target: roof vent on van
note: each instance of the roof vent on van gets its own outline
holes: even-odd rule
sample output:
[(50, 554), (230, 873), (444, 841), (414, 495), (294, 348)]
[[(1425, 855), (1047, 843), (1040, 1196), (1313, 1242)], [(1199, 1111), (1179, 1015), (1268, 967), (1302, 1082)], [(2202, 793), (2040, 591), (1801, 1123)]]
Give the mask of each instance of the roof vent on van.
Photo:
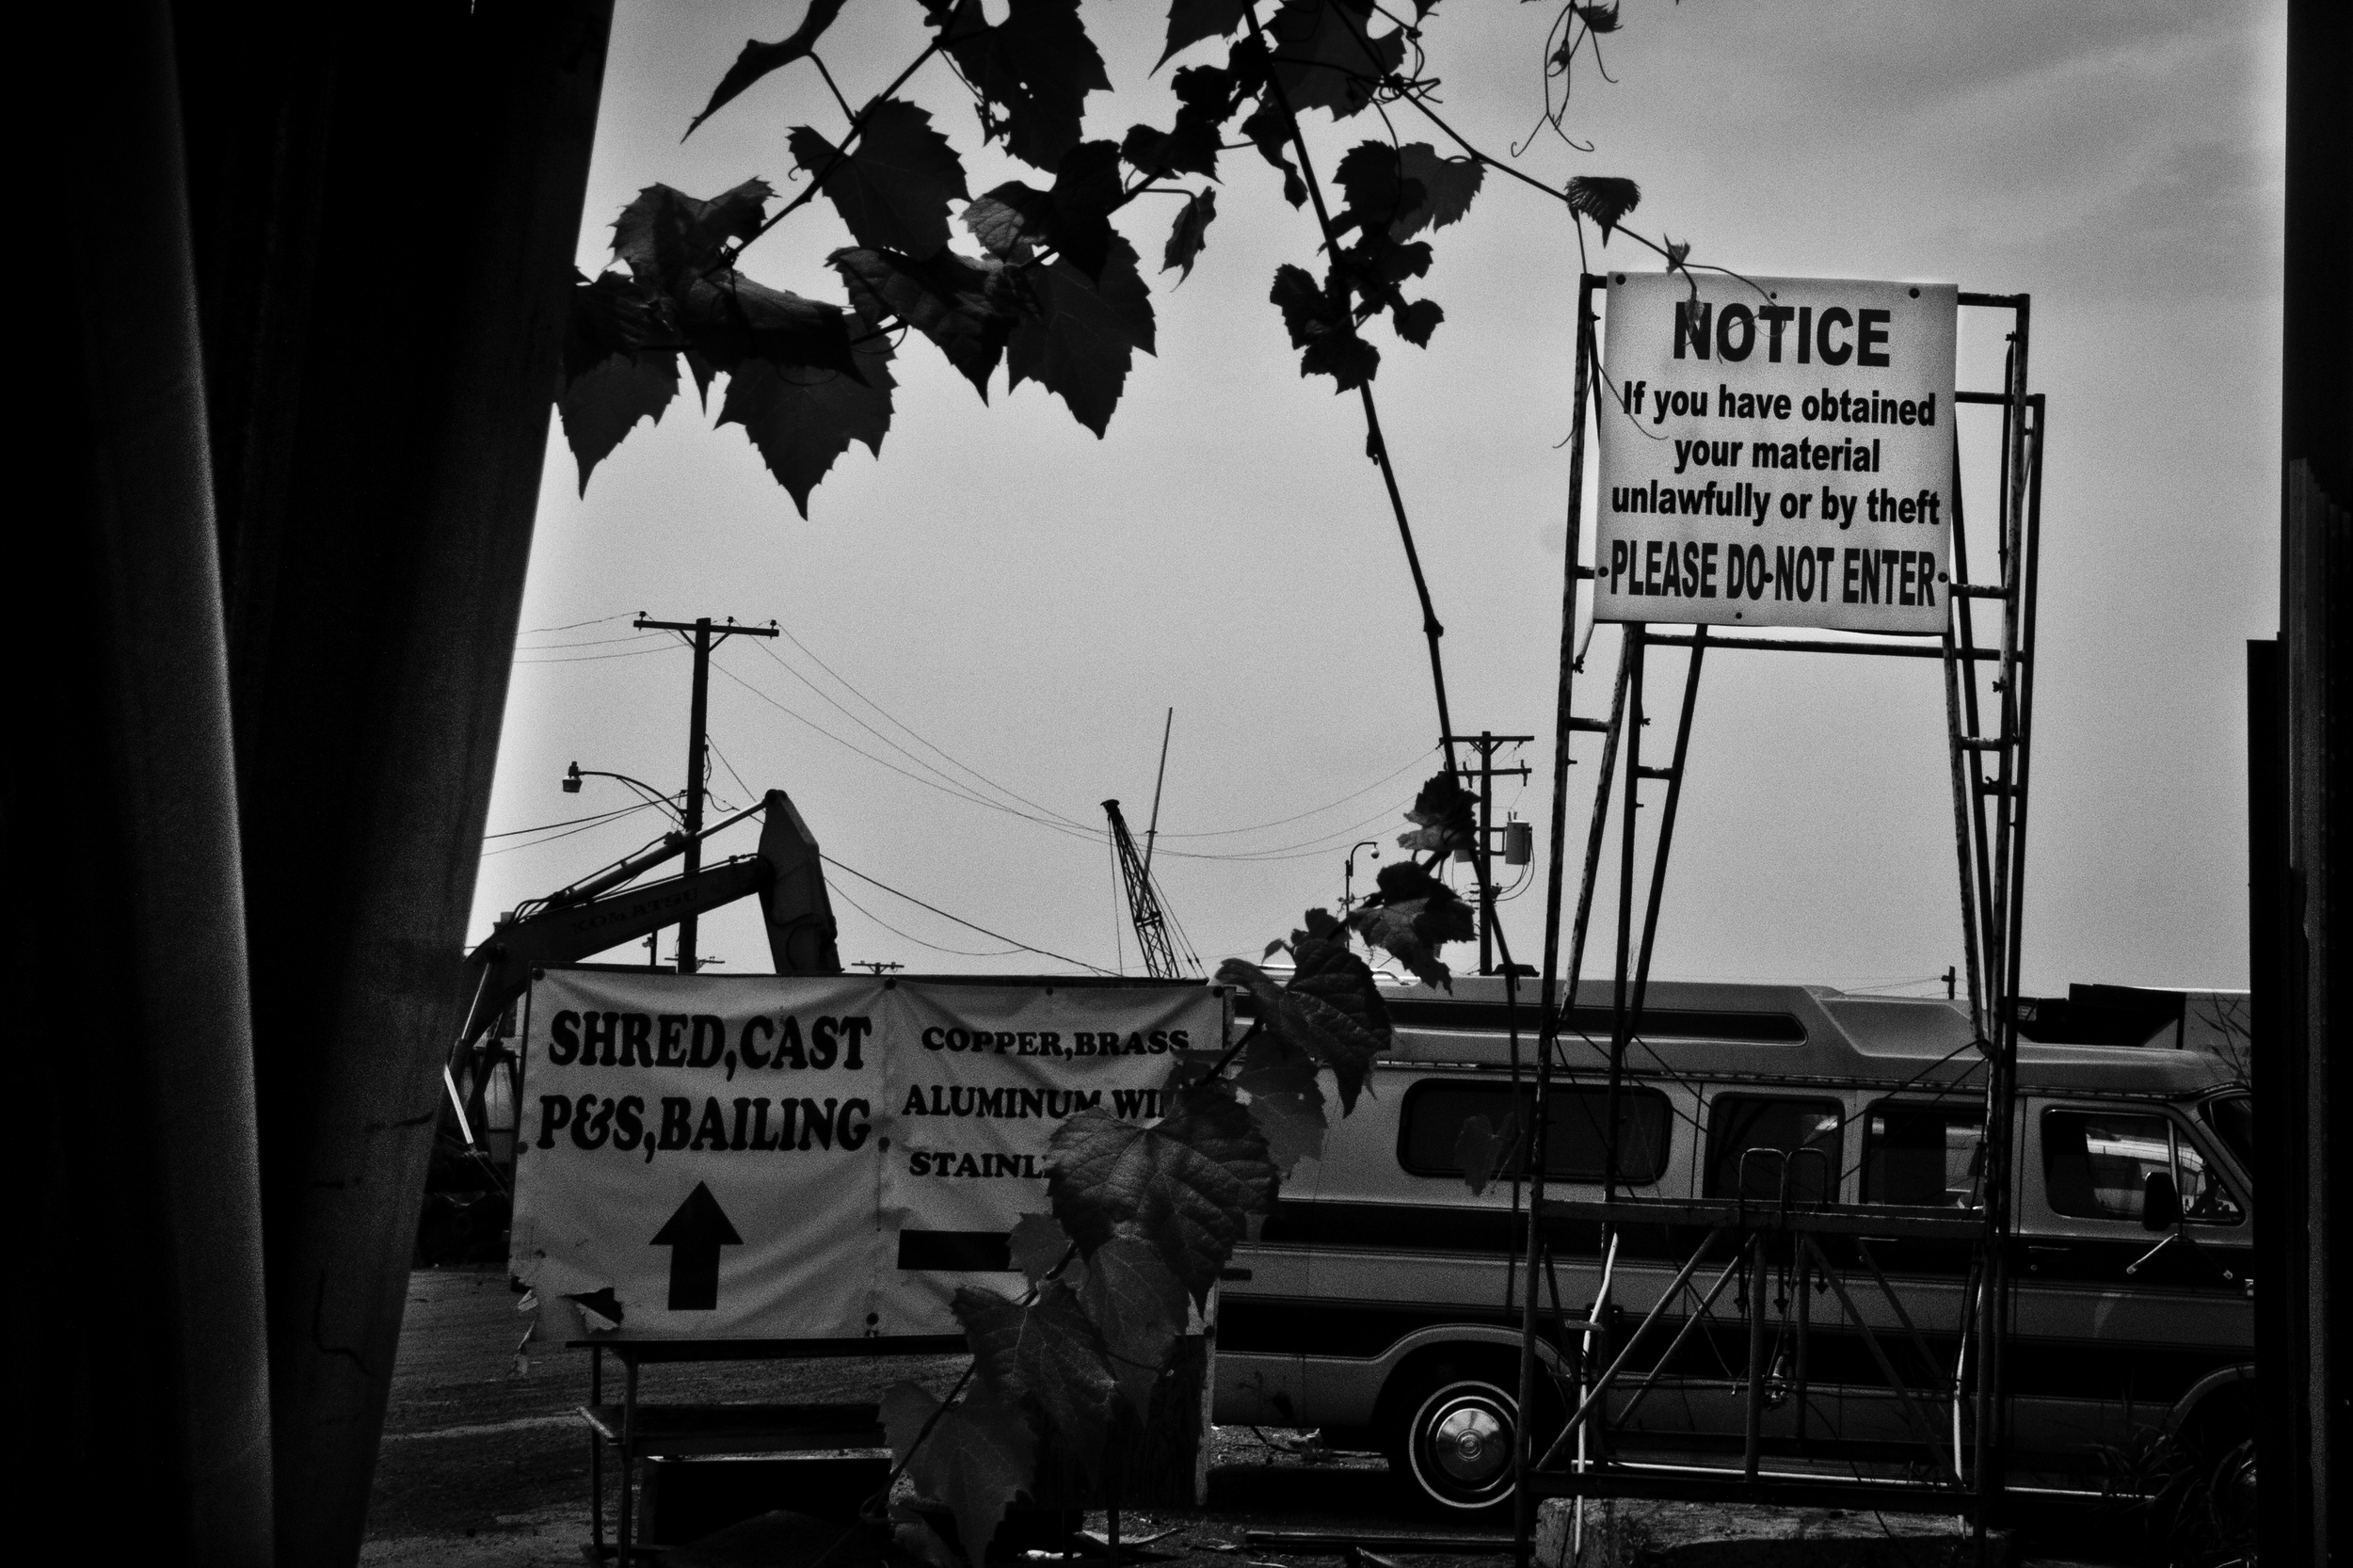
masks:
[(2018, 1034), (2035, 1043), (2140, 1047), (2147, 1046), (2180, 1047), (2185, 1021), (2185, 993), (2112, 985), (2072, 984), (2066, 999), (2021, 997), (2015, 1001)]

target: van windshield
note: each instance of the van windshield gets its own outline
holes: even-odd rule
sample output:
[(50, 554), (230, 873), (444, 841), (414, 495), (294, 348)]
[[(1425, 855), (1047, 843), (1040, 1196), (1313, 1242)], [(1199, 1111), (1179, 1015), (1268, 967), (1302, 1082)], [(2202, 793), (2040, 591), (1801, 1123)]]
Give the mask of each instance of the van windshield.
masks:
[(2244, 1170), (2251, 1174), (2254, 1163), (2253, 1150), (2255, 1138), (2251, 1095), (2234, 1093), (2210, 1100), (2200, 1107), (2200, 1116), (2236, 1158)]

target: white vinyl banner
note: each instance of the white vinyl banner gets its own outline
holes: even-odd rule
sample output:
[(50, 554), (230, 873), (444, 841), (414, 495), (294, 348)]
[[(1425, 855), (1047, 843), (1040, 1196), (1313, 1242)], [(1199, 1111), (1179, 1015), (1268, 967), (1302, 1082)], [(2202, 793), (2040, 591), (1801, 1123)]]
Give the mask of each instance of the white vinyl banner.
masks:
[(1946, 628), (1952, 506), (1957, 289), (1951, 285), (1697, 275), (1610, 273), (1600, 416), (1595, 614), (1601, 620), (1815, 628), (1886, 633), (1939, 634)]
[(1047, 1141), (1070, 1114), (1091, 1105), (1132, 1120), (1154, 1118), (1176, 1052), (1222, 1044), (1227, 1004), (1224, 989), (1200, 984), (904, 981), (866, 977), (726, 977), (552, 969), (534, 985), (525, 1041), (510, 1267), (536, 1294), (546, 1338), (793, 1340), (943, 1336), (960, 1332), (948, 1307), (958, 1285), (987, 1282), (1009, 1289), (1006, 1236), (1022, 1213), (1046, 1211)]

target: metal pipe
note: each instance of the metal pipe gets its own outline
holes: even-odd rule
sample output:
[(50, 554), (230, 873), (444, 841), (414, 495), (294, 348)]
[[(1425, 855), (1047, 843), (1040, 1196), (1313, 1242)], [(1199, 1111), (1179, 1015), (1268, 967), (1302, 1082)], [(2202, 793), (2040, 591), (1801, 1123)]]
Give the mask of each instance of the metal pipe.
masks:
[[(1930, 644), (1890, 643), (1886, 645), (1799, 639), (1741, 638), (1719, 635), (1706, 637), (1705, 626), (1698, 635), (1684, 633), (1649, 633), (1647, 641), (1657, 646), (1696, 647), (1704, 638), (1707, 647), (1719, 648), (1935, 658), (1946, 657), (1942, 646)], [(1991, 662), (1999, 657), (1992, 650), (1973, 650), (1960, 656), (1972, 662)]]
[(1564, 986), (1558, 1012), (1564, 1019), (1574, 1007), (1581, 975), (1581, 967), (1609, 820), (1609, 806), (1630, 691), (1630, 667), (1623, 649), (1597, 781), (1576, 918), (1573, 927), (1569, 961), (1564, 976)]
[(1696, 1270), (1709, 1246), (1724, 1233), (1724, 1227), (1714, 1227), (1674, 1278), (1597, 1383), (1594, 1393), (1581, 1401), (1578, 1408), (1535, 1466), (1540, 1469), (1550, 1466), (1568, 1439), (1593, 1408), (1607, 1387)]
[[(1706, 627), (1701, 626), (1693, 636), (1665, 799), (1656, 843), (1632, 1000), (1632, 1015), (1639, 1020), (1644, 1007), (1667, 869), (1681, 794), (1703, 660), (1708, 646)], [(1613, 1120), (1609, 1132), (1614, 1143), (1617, 1129)]]
[(1619, 1413), (1620, 1422), (1627, 1421), (1671, 1366), (1676, 1353), (1691, 1333), (1705, 1318), (1725, 1287), (1734, 1277), (1745, 1260), (1745, 1253), (1737, 1252), (1690, 1316), (1685, 1318), (1674, 1337)]
[(1878, 1336), (1811, 1236), (1800, 1234), (1799, 1246), (1814, 1251), (1822, 1263), (1825, 1278), (1840, 1301), (1843, 1311), (1853, 1319), (1879, 1369), (1896, 1394), (1908, 1419), (1925, 1447), (1933, 1451), (1937, 1446), (1935, 1430), (1912, 1397), (1910, 1389), (1897, 1373)]
[(1612, 1032), (1605, 1111), (1605, 1200), (1615, 1201), (1621, 1167), (1617, 1130), (1625, 1054), (1634, 1026), (1628, 985), (1640, 783), (1645, 627), (1642, 623), (1627, 623), (1623, 659), (1631, 696), (1623, 734), (1627, 746), (1622, 822)]
[(1748, 1358), (1744, 1415), (1744, 1477), (1755, 1481), (1761, 1462), (1761, 1435), (1765, 1362), (1766, 1263), (1764, 1235), (1753, 1232), (1749, 1245)]
[[(1595, 277), (1580, 274), (1575, 328), (1577, 348), (1562, 595), (1562, 619), (1556, 703), (1556, 727), (1537, 1064), (1528, 1160), (1529, 1200), (1525, 1242), (1527, 1272), (1519, 1378), (1520, 1420), (1515, 1433), (1514, 1560), (1525, 1568), (1532, 1547), (1535, 1502), (1524, 1483), (1532, 1438), (1530, 1418), (1536, 1389), (1535, 1338), (1539, 1313), (1536, 1261), (1543, 1236), (1539, 1215), (1544, 1197), (1549, 1116), (1548, 1087), (1560, 1010), (1556, 1005), (1570, 738), (1574, 730), (1573, 690), (1587, 408), (1591, 398), (1593, 349), (1590, 314)], [(1593, 1314), (1589, 1314), (1580, 1369), (1591, 1349)], [(1603, 1279), (1606, 1295), (1615, 1239), (1607, 1249)]]

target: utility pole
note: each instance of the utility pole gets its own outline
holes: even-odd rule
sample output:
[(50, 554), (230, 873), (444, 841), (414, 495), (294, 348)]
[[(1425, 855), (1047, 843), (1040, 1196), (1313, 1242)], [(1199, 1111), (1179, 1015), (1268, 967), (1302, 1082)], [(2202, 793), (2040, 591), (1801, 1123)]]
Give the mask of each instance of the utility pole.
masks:
[[(707, 723), (708, 677), (712, 648), (730, 635), (744, 634), (774, 638), (780, 633), (773, 622), (766, 628), (735, 625), (731, 616), (721, 624), (705, 616), (689, 624), (656, 620), (641, 616), (632, 622), (634, 629), (676, 632), (685, 637), (694, 653), (690, 708), (683, 875), (694, 875), (700, 868), (700, 840), (705, 794), (704, 776), (708, 746)], [(690, 912), (679, 923), (677, 968), (680, 974), (695, 973), (698, 966), (696, 952), (697, 917)]]
[(1480, 887), (1479, 908), (1480, 975), (1493, 975), (1493, 936), (1495, 885), (1490, 873), (1493, 795), (1493, 780), (1497, 776), (1529, 777), (1529, 766), (1497, 768), (1494, 764), (1495, 754), (1501, 746), (1527, 744), (1534, 738), (1527, 735), (1497, 735), (1483, 730), (1476, 736), (1447, 736), (1448, 743), (1477, 748), (1479, 760), (1476, 768), (1458, 764), (1453, 771), (1466, 779), (1475, 776), (1479, 779), (1480, 800), (1477, 843), (1472, 856)]

